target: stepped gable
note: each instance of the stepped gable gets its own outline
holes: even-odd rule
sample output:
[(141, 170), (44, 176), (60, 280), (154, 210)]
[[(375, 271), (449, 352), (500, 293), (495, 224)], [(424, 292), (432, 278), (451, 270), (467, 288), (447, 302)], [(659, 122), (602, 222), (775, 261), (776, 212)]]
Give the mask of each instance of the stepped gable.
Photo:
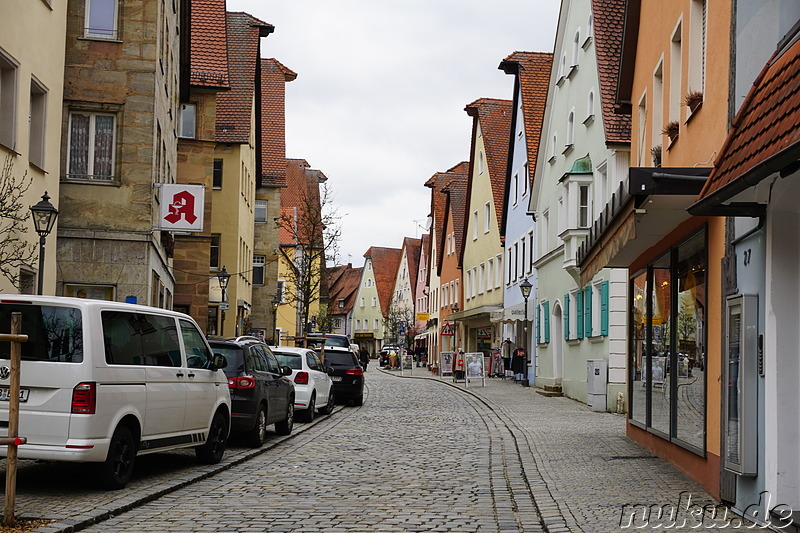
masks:
[(715, 162), (715, 166), (698, 199), (716, 206), (772, 174), (794, 166), (800, 157), (800, 59), (800, 38), (782, 50), (778, 50), (758, 75), (734, 120), (727, 138)]
[[(480, 126), (486, 153), (486, 166), (489, 172), (489, 177), (492, 190), (494, 206), (498, 223), (502, 218), (507, 162), (512, 111), (512, 100), (481, 98), (464, 107), (467, 114), (477, 120)], [(470, 196), (471, 192), (468, 192), (468, 203)], [(468, 226), (468, 220), (465, 226), (465, 231)]]
[(537, 160), (550, 76), (553, 58), (553, 53), (516, 51), (502, 61), (499, 67), (509, 74), (517, 74), (519, 78), (520, 88), (522, 95), (522, 108), (526, 141), (527, 155), (530, 170), (529, 178), (532, 182)]
[(243, 12), (228, 12), (226, 16), (228, 62), (231, 90), (218, 94), (216, 101), (217, 120), (216, 125), (215, 140), (220, 143), (231, 143), (244, 144), (249, 142), (252, 116), (255, 97), (257, 75), (260, 71), (259, 52), (260, 37), (265, 37), (275, 30), (273, 26)]
[(298, 75), (273, 58), (261, 59), (261, 112), (259, 117), (260, 123), (261, 164), (259, 185), (265, 187), (283, 187), (287, 186), (286, 175), (285, 107), (285, 83), (295, 80)]
[(190, 84), (195, 86), (225, 89), (229, 88), (225, 0), (192, 0), (191, 4), (190, 43)]
[(397, 248), (390, 248), (378, 247), (372, 246), (364, 255), (365, 258), (370, 258), (372, 262), (373, 273), (383, 316), (387, 316), (390, 303), (391, 303), (395, 278), (402, 255), (402, 250)]
[(592, 6), (594, 26), (594, 40), (599, 80), (603, 122), (607, 143), (630, 143), (631, 137), (631, 114), (616, 114), (614, 110), (622, 49), (622, 42), (625, 13), (625, 0), (592, 0)]

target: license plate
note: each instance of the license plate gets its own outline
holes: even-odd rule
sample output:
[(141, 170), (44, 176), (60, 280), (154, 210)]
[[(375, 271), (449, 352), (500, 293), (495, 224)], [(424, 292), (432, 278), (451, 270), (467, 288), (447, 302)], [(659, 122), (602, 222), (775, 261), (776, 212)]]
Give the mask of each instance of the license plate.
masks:
[[(0, 388), (0, 401), (9, 401), (10, 395), (10, 388)], [(20, 402), (27, 402), (29, 394), (29, 389), (20, 389), (20, 396), (19, 398)]]
[(335, 382), (340, 382), (342, 381), (342, 377), (340, 376), (331, 376), (331, 380)]

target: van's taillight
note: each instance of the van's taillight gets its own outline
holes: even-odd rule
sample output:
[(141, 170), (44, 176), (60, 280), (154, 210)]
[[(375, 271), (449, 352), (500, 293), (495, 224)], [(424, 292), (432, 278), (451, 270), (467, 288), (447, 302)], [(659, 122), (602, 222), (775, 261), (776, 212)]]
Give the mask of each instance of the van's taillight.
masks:
[(304, 384), (304, 385), (309, 383), (309, 374), (306, 372), (302, 371), (297, 373), (293, 381), (297, 384)]
[(255, 387), (255, 379), (249, 376), (239, 376), (241, 377), (229, 378), (228, 381), (229, 388), (236, 389), (251, 389)]
[(71, 412), (74, 414), (95, 414), (96, 408), (96, 382), (84, 382), (75, 386), (73, 390)]
[(346, 375), (350, 375), (359, 376), (363, 375), (363, 370), (360, 368), (353, 368), (346, 370)]

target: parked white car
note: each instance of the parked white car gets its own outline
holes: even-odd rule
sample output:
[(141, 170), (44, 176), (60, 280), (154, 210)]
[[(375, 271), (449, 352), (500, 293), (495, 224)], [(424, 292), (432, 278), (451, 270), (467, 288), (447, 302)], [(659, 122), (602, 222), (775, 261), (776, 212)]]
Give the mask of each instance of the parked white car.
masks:
[(315, 351), (305, 348), (301, 348), (278, 346), (271, 349), (278, 359), (280, 366), (289, 366), (292, 370), (291, 378), (295, 385), (295, 417), (302, 422), (312, 422), (317, 410), (322, 414), (328, 415), (333, 411), (335, 403), (331, 377), (324, 367)]
[[(98, 480), (107, 489), (123, 488), (132, 475), (136, 455), (180, 448), (194, 448), (199, 460), (205, 463), (218, 463), (224, 454), (230, 429), (231, 404), (226, 375), (219, 369), (225, 366), (225, 356), (213, 354), (200, 329), (191, 317), (181, 313), (133, 304), (75, 298), (19, 295), (1, 295), (0, 300), (0, 332), (9, 332), (12, 312), (21, 312), (21, 330), (29, 339), (22, 346), (19, 434), (29, 440), (17, 450), (19, 458), (95, 463)], [(0, 420), (9, 420), (9, 342), (0, 344)], [(0, 456), (5, 456), (8, 450), (2, 446)]]

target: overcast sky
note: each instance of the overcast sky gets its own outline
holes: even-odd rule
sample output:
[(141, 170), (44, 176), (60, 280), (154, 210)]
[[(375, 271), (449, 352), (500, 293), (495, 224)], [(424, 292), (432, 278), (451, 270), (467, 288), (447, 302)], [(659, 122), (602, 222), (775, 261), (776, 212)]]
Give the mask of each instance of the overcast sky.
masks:
[(513, 77), (498, 70), (499, 62), (515, 50), (552, 52), (560, 0), (227, 0), (228, 11), (244, 11), (275, 26), (275, 32), (262, 41), (262, 58), (274, 57), (299, 75), (286, 87), (287, 157), (306, 159), (312, 167), (326, 174), (342, 219), (342, 236), (337, 264), (363, 265), (363, 255), (370, 246), (401, 247), (404, 236), (420, 237), (430, 210), (430, 191), (422, 185), (431, 176), (469, 158), (471, 122), (463, 107), (479, 97), (512, 99)]

